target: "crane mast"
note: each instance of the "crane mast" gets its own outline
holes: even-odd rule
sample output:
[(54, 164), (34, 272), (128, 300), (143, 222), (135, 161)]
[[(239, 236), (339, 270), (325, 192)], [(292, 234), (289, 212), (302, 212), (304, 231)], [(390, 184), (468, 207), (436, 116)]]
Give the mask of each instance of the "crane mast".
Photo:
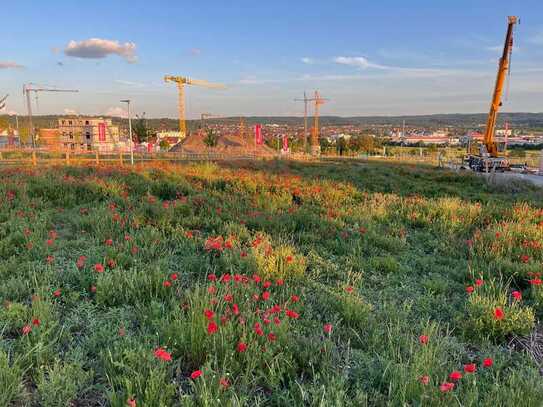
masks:
[(496, 142), (494, 140), (494, 136), (498, 112), (502, 104), (501, 100), (506, 76), (509, 69), (511, 52), (513, 47), (513, 29), (518, 20), (516, 16), (508, 16), (508, 27), (503, 50), (503, 53), (500, 59), (495, 86), (489, 113), (487, 120), (484, 138), (484, 145), (486, 148), (488, 154), (492, 157), (498, 157), (498, 150)]

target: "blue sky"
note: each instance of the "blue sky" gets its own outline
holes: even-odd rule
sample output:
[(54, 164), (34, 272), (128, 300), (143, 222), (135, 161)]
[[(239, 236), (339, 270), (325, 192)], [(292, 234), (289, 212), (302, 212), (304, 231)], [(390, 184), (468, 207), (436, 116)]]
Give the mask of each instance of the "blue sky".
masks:
[(20, 0), (2, 5), (2, 30), (0, 36), (0, 93), (11, 93), (7, 110), (24, 113), (21, 85), (27, 82), (79, 89), (77, 94), (41, 94), (37, 114), (71, 112), (86, 114), (103, 114), (120, 111), (119, 99), (132, 98), (135, 111), (151, 117), (176, 117), (176, 87), (161, 80), (165, 74), (181, 75), (227, 84), (227, 90), (215, 90), (192, 87), (187, 90), (187, 117), (198, 117), (203, 111), (225, 116), (244, 115), (301, 115), (304, 106), (292, 100), (316, 89), (331, 100), (322, 109), (322, 113), (346, 116), (481, 112), (487, 112), (501, 46), (504, 39), (507, 15), (519, 15), (522, 21), (516, 32), (509, 100), (504, 102), (504, 111), (543, 111), (543, 2), (534, 0), (512, 1), (493, 0), (411, 1), (280, 1), (268, 2), (242, 1), (142, 1)]

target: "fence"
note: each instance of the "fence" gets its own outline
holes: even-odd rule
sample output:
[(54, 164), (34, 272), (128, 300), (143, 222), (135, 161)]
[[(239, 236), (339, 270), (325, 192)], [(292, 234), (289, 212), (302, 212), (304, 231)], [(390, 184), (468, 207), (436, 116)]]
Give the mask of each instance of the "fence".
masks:
[[(28, 165), (32, 166), (43, 165), (98, 165), (102, 164), (117, 165), (131, 164), (131, 154), (126, 152), (112, 153), (88, 152), (90, 153), (56, 152), (40, 150), (18, 149), (20, 150), (0, 150), (0, 166)], [(167, 162), (171, 163), (182, 162), (215, 161), (260, 160), (286, 159), (300, 161), (314, 161), (315, 157), (308, 155), (295, 153), (286, 155), (282, 154), (256, 154), (251, 152), (241, 155), (234, 155), (219, 153), (211, 153), (155, 152), (151, 153), (143, 152), (134, 152), (133, 156), (135, 164), (150, 162)], [(454, 150), (450, 151), (445, 150), (429, 152), (425, 154), (410, 154), (398, 150), (392, 155), (369, 155), (365, 154), (348, 156), (328, 155), (322, 155), (316, 160), (325, 161), (337, 160), (348, 161), (376, 161), (400, 163), (422, 164), (456, 169), (463, 164), (463, 152)], [(523, 158), (509, 157), (511, 164), (525, 164), (529, 167), (539, 168), (539, 155), (534, 154)]]

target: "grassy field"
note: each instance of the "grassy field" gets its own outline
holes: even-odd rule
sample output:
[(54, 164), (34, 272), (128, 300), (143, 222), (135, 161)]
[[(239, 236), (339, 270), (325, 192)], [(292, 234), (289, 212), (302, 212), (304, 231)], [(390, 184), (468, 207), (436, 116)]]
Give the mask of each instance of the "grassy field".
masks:
[(425, 167), (351, 163), (248, 162), (139, 169), (67, 167), (0, 169), (0, 406), (33, 406), (347, 406), (384, 405), (543, 406), (543, 382), (539, 372), (543, 343), (526, 339), (526, 334), (535, 336), (543, 308), (541, 277), (543, 257), (543, 193), (527, 185), (487, 186), (478, 178)]

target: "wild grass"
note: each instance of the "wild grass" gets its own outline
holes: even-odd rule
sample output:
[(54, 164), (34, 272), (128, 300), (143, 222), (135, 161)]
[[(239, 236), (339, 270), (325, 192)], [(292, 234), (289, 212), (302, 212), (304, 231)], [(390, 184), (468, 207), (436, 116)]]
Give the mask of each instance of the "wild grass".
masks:
[(512, 191), (490, 185), (475, 177), (420, 166), (346, 163), (247, 162), (137, 168), (91, 167), (64, 167), (44, 169), (6, 169), (0, 171), (0, 405), (157, 406), (425, 405), (440, 406), (540, 406), (543, 402), (540, 360), (507, 345), (511, 338), (531, 333), (543, 312), (543, 289), (541, 282), (543, 227), (543, 192), (521, 184)]

